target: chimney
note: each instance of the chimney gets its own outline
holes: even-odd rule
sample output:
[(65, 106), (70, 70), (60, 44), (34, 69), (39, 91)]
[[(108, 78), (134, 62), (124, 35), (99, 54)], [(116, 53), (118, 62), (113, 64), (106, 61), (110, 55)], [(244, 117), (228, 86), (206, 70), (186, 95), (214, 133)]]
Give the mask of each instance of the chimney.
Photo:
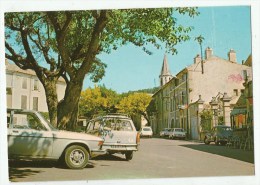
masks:
[(201, 57), (198, 53), (194, 59), (194, 64), (196, 64), (200, 62), (201, 61)]
[(228, 58), (230, 62), (231, 60), (231, 62), (236, 63), (236, 52), (232, 49), (231, 48), (228, 54)]
[(205, 51), (205, 59), (209, 59), (213, 54), (213, 50), (209, 47), (207, 47)]

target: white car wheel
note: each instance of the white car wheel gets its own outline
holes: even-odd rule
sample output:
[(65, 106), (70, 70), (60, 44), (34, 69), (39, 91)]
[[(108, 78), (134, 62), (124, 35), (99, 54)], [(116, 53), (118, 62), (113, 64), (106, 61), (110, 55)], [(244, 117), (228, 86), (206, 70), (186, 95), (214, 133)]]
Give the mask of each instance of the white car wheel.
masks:
[(84, 168), (87, 164), (89, 160), (89, 154), (87, 150), (84, 147), (76, 145), (71, 145), (73, 146), (68, 147), (65, 152), (65, 163), (68, 168), (75, 169), (80, 169)]

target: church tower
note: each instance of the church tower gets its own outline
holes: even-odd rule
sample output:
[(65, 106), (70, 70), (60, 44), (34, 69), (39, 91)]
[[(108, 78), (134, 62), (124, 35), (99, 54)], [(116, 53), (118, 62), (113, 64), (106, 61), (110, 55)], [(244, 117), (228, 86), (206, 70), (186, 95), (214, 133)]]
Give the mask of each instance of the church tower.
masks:
[(167, 61), (166, 53), (164, 56), (163, 63), (160, 76), (159, 75), (160, 79), (160, 85), (162, 86), (164, 85), (172, 79), (173, 77), (171, 74), (170, 69), (168, 63), (168, 59)]

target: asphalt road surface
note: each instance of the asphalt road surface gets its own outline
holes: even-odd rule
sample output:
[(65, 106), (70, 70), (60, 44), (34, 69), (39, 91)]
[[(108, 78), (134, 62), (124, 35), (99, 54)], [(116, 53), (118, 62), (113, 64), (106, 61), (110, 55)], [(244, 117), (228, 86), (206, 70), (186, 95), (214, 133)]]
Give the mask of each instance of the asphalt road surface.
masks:
[(114, 155), (110, 156), (106, 155), (97, 157), (91, 160), (85, 169), (79, 170), (72, 170), (59, 167), (55, 162), (37, 161), (39, 162), (21, 161), (9, 161), (9, 171), (10, 181), (15, 182), (48, 181), (98, 180), (127, 179), (165, 178), (185, 177), (234, 176), (249, 176), (254, 175), (254, 156), (253, 151), (249, 151), (230, 148), (224, 146), (206, 145), (202, 143), (187, 141), (175, 140), (171, 140), (160, 138), (142, 138), (140, 146), (138, 151), (134, 153), (134, 158), (130, 161), (126, 161), (123, 155)]

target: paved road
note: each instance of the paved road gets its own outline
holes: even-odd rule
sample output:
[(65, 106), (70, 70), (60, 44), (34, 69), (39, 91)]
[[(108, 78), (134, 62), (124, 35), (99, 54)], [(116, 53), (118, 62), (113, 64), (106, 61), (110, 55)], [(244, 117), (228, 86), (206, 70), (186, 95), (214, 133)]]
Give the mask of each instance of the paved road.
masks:
[(31, 181), (53, 181), (76, 180), (96, 180), (119, 179), (167, 178), (182, 177), (224, 176), (254, 175), (254, 159), (253, 152), (229, 148), (223, 146), (205, 145), (201, 143), (186, 141), (172, 140), (156, 138), (148, 139), (142, 139), (139, 151), (134, 153), (134, 158), (130, 161), (126, 161), (123, 155), (105, 156), (100, 156), (91, 160), (85, 169), (81, 170), (73, 170), (60, 168), (53, 162), (19, 162), (10, 161), (9, 164), (10, 180), (14, 182)]

